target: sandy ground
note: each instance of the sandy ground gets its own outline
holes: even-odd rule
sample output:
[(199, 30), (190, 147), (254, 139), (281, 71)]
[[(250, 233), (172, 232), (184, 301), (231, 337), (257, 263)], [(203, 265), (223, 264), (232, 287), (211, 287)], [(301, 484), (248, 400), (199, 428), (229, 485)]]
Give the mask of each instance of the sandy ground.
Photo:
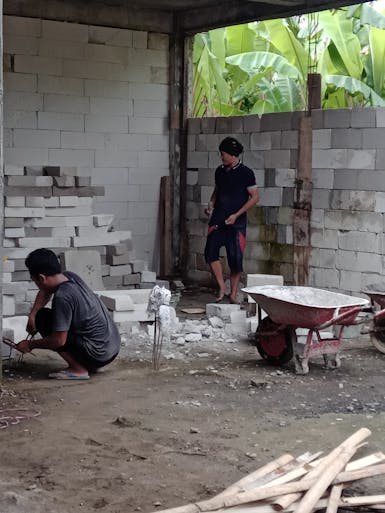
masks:
[[(360, 450), (360, 455), (385, 449), (385, 356), (372, 347), (367, 338), (343, 341), (342, 367), (334, 371), (323, 370), (321, 361), (313, 361), (308, 376), (295, 376), (291, 362), (281, 369), (269, 367), (257, 356), (255, 348), (246, 340), (227, 341), (209, 340), (181, 349), (184, 358), (163, 359), (160, 372), (151, 369), (151, 345), (133, 337), (124, 356), (87, 382), (60, 382), (46, 379), (47, 372), (58, 366), (58, 360), (44, 352), (36, 352), (37, 356), (27, 355), (22, 363), (5, 369), (0, 408), (23, 408), (41, 415), (0, 430), (0, 513), (89, 513), (98, 510), (103, 513), (150, 512), (210, 497), (254, 469), (286, 452), (298, 455), (308, 450), (330, 450), (360, 427), (365, 426), (373, 430), (368, 446)], [(384, 479), (374, 478), (354, 486), (358, 491), (369, 493), (385, 493)], [(173, 351), (166, 347), (164, 353)]]

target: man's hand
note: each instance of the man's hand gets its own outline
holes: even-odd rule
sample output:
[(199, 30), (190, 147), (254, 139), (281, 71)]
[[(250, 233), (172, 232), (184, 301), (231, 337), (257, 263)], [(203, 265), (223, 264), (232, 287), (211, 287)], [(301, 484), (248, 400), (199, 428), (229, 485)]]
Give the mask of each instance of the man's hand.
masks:
[(225, 224), (228, 225), (232, 225), (236, 222), (237, 218), (236, 214), (234, 214), (230, 215), (225, 221)]
[(28, 318), (27, 327), (26, 325), (26, 330), (29, 334), (33, 335), (35, 334), (37, 330), (36, 331), (35, 319), (35, 315), (30, 314)]
[(23, 353), (27, 353), (31, 352), (32, 348), (31, 350), (30, 340), (26, 339), (24, 339), (17, 344), (17, 350)]

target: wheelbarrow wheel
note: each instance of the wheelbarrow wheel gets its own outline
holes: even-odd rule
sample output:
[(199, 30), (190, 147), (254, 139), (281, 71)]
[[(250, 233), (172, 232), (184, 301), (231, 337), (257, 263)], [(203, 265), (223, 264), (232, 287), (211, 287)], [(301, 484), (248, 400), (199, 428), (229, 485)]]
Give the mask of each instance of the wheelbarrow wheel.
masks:
[[(256, 347), (261, 357), (270, 364), (279, 366), (288, 362), (293, 358), (293, 337), (295, 337), (295, 330), (289, 327), (278, 331), (279, 325), (273, 322), (270, 317), (265, 317), (260, 323), (256, 331)], [(273, 333), (264, 335), (263, 333), (269, 333)]]
[[(372, 333), (370, 338), (372, 343), (376, 349), (380, 351), (381, 353), (385, 354), (385, 332), (379, 331), (378, 332)], [(385, 331), (385, 326), (384, 329)]]

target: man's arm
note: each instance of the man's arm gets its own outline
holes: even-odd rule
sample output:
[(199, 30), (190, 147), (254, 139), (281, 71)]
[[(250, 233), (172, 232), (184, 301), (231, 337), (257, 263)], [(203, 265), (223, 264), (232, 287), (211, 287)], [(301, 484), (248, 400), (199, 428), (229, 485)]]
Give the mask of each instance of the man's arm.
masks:
[(20, 341), (17, 345), (17, 349), (23, 353), (27, 353), (32, 351), (34, 349), (47, 349), (56, 350), (65, 345), (67, 339), (68, 331), (63, 331), (61, 332), (54, 332), (50, 335), (37, 340), (33, 340), (27, 339)]
[(247, 190), (250, 196), (247, 202), (235, 213), (231, 215), (226, 219), (225, 223), (226, 225), (230, 225), (234, 224), (238, 217), (245, 213), (257, 203), (259, 199), (259, 195), (257, 187), (251, 187)]
[(212, 193), (207, 207), (205, 210), (206, 215), (211, 216), (212, 213), (214, 209), (216, 200), (216, 188), (214, 188), (213, 193)]
[(51, 298), (52, 294), (42, 290), (40, 290), (37, 294), (33, 305), (30, 313), (28, 317), (27, 328), (26, 328), (28, 333), (35, 333), (36, 331), (35, 321), (36, 313), (48, 303)]

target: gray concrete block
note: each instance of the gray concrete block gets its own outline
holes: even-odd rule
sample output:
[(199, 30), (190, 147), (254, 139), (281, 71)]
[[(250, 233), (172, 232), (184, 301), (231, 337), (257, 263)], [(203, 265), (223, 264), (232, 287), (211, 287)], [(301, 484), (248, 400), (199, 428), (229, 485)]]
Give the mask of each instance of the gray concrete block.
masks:
[(316, 209), (328, 209), (330, 205), (330, 191), (326, 189), (313, 189), (313, 200), (312, 207)]
[(248, 116), (244, 116), (244, 130), (247, 134), (247, 132), (252, 133), (259, 132), (260, 130), (260, 117), (257, 115), (246, 115)]
[(362, 134), (363, 142), (362, 147), (366, 149), (385, 149), (385, 128), (377, 127), (379, 128), (366, 128), (362, 130)]
[(123, 286), (123, 277), (121, 276), (106, 276), (102, 278), (103, 285), (102, 289), (111, 289), (122, 288)]
[(311, 235), (311, 245), (314, 247), (319, 248), (334, 249), (338, 249), (338, 230), (322, 229), (313, 229)]
[(264, 179), (264, 186), (267, 187), (275, 187), (276, 185), (276, 169), (274, 168), (265, 168)]
[(276, 149), (268, 152), (264, 152), (264, 159), (265, 167), (274, 168), (285, 168), (296, 167), (291, 165), (291, 151), (287, 149), (282, 149), (280, 150)]
[(376, 114), (377, 108), (366, 107), (364, 108), (353, 108), (351, 111), (351, 126), (360, 128), (369, 127), (376, 127)]
[(311, 217), (311, 227), (314, 228), (324, 228), (325, 226), (325, 209), (318, 209), (312, 208)]
[(244, 117), (242, 116), (234, 116), (230, 118), (231, 120), (231, 133), (236, 134), (243, 134), (244, 132)]
[(324, 109), (324, 128), (349, 128), (351, 125), (351, 109)]
[(374, 211), (376, 207), (380, 205), (381, 199), (375, 196), (377, 193), (370, 191), (356, 191), (334, 190), (331, 193), (330, 205), (332, 209), (344, 209), (354, 211)]
[(282, 188), (274, 187), (265, 187), (259, 191), (260, 198), (258, 204), (261, 206), (282, 206)]
[(214, 134), (215, 132), (216, 118), (202, 118), (201, 121), (201, 129), (202, 133), (209, 133)]
[(125, 275), (123, 278), (123, 284), (126, 286), (135, 285), (139, 285), (141, 280), (141, 276), (140, 273), (133, 273), (129, 275)]
[(25, 166), (24, 169), (24, 174), (28, 176), (42, 176), (43, 174), (43, 167), (41, 166)]
[(261, 120), (261, 131), (289, 130), (292, 128), (292, 117), (293, 117), (291, 112), (284, 112), (280, 113), (271, 113), (262, 115)]
[(75, 181), (75, 186), (78, 187), (86, 187), (91, 185), (91, 177), (87, 176), (76, 176), (74, 177)]
[(216, 119), (216, 132), (219, 134), (230, 134), (232, 131), (232, 127), (231, 118), (229, 117), (219, 117), (217, 118)]
[(199, 118), (190, 118), (187, 120), (188, 126), (188, 133), (191, 134), (197, 134), (201, 133), (201, 119)]
[(331, 129), (331, 148), (348, 148), (361, 149), (363, 146), (363, 131), (359, 129), (347, 128), (343, 128), (339, 129)]
[(317, 109), (319, 110), (312, 110), (311, 112), (312, 126), (313, 130), (321, 129), (325, 128), (324, 125), (324, 112), (326, 112), (322, 109)]
[(240, 305), (226, 304), (218, 304), (214, 303), (212, 304), (210, 303), (206, 305), (206, 315), (209, 317), (218, 317), (223, 320), (230, 321), (230, 317), (232, 312), (240, 311)]
[(341, 232), (338, 237), (338, 247), (343, 250), (358, 251), (376, 252), (380, 250), (381, 252), (381, 248), (377, 247), (377, 243), (376, 234), (368, 232), (351, 231), (345, 233)]
[(282, 206), (292, 206), (294, 202), (294, 188), (285, 187), (282, 191)]
[(290, 130), (288, 131), (282, 131), (281, 138), (281, 145), (282, 149), (285, 149), (298, 148), (298, 131), (294, 130)]
[(376, 109), (376, 127), (385, 127), (385, 108), (379, 107), (377, 108)]
[(103, 290), (104, 288), (102, 277), (100, 256), (99, 252), (86, 250), (80, 251), (72, 250), (63, 252), (60, 256), (61, 263), (64, 270), (72, 271), (79, 275), (92, 290)]
[(219, 141), (220, 138), (218, 134), (198, 134), (196, 137), (196, 146), (195, 150), (198, 151), (204, 151), (202, 152), (211, 151), (218, 151)]
[[(263, 156), (261, 152), (250, 151), (246, 150), (245, 152), (244, 150), (244, 158), (243, 160), (245, 164), (246, 165), (252, 169), (259, 168), (263, 168), (264, 166), (264, 160)], [(273, 167), (275, 166), (270, 166)]]
[(318, 168), (313, 170), (312, 179), (314, 189), (333, 189), (334, 171), (335, 170), (326, 168), (322, 169)]
[(271, 134), (270, 133), (262, 132), (258, 132), (256, 133), (251, 133), (250, 138), (250, 146), (251, 150), (270, 150), (272, 146), (271, 138)]
[(57, 176), (53, 177), (53, 182), (55, 186), (61, 188), (65, 187), (69, 187), (74, 188), (75, 186), (75, 177), (66, 175), (62, 176)]
[(201, 152), (193, 151), (195, 152), (188, 153), (187, 160), (187, 167), (190, 168), (208, 168), (208, 153), (206, 152)]
[(6, 185), (4, 188), (4, 192), (6, 196), (36, 196), (43, 197), (47, 198), (52, 196), (52, 187), (45, 187), (41, 186), (37, 187), (30, 187), (26, 186), (24, 187), (14, 186), (10, 186)]
[(348, 149), (347, 154), (346, 167), (349, 169), (375, 169), (376, 150), (367, 150), (369, 149), (364, 150)]
[(135, 311), (135, 306), (130, 295), (126, 294), (119, 294), (119, 292), (115, 293), (112, 291), (107, 291), (106, 294), (100, 294), (100, 298), (107, 308), (112, 311)]
[(313, 139), (313, 148), (316, 149), (321, 149), (330, 148), (331, 146), (331, 129), (313, 129), (312, 135)]

